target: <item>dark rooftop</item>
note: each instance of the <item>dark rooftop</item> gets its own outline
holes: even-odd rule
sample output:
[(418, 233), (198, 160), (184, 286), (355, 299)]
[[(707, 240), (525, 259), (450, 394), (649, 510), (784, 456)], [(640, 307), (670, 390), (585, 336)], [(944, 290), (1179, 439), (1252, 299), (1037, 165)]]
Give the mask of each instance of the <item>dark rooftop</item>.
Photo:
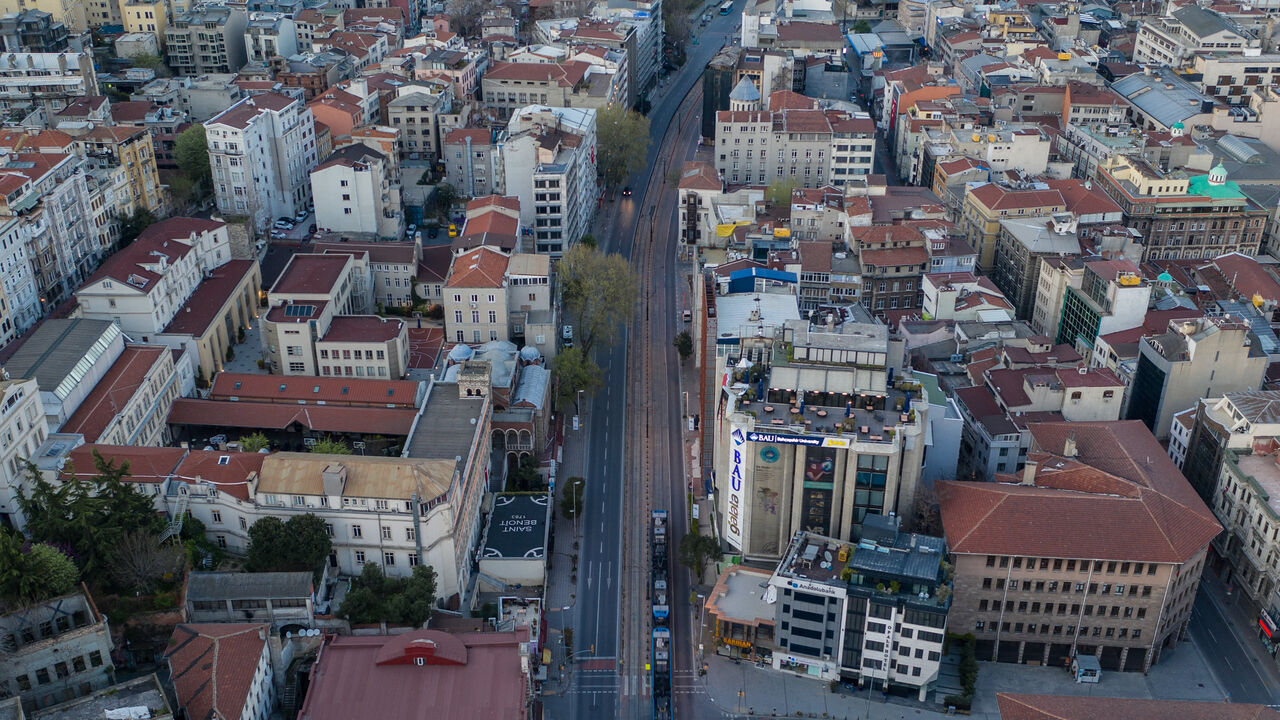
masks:
[(503, 558), (516, 559), (539, 559), (545, 557), (548, 509), (548, 495), (500, 494), (496, 496), (490, 520), (486, 543), (481, 557), (485, 559)]

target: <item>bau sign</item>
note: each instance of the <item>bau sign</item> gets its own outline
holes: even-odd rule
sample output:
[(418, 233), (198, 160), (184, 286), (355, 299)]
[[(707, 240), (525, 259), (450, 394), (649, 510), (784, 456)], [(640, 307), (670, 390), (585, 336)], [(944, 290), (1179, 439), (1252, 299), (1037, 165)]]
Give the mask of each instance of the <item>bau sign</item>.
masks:
[(748, 437), (742, 428), (734, 427), (731, 433), (729, 489), (727, 500), (726, 536), (737, 548), (742, 549), (742, 512), (744, 480), (745, 446)]

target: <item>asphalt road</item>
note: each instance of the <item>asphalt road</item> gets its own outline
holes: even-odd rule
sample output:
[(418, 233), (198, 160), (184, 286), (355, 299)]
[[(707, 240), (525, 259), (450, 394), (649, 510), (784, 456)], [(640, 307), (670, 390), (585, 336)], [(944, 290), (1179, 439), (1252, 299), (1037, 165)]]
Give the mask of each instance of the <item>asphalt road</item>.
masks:
[(1193, 607), (1192, 618), (1189, 631), (1202, 652), (1214, 667), (1217, 678), (1228, 694), (1230, 702), (1245, 703), (1274, 704), (1280, 701), (1269, 689), (1269, 684), (1255, 665), (1256, 659), (1241, 647), (1239, 639), (1229, 626), (1226, 618), (1216, 599), (1202, 588), (1197, 594)]

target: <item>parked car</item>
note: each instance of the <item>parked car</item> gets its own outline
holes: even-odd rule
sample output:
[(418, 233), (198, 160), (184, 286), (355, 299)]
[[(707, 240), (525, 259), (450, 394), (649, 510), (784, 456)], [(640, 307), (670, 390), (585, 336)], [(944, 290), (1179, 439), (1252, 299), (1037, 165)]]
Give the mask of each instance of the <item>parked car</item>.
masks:
[(282, 219), (276, 221), (273, 226), (274, 228), (282, 230), (292, 230), (294, 227), (294, 223), (288, 220)]
[(682, 314), (682, 320), (687, 323), (692, 321), (692, 315), (690, 310), (684, 310)]
[(562, 331), (562, 343), (565, 348), (573, 347), (573, 329), (572, 325), (564, 325)]
[(296, 222), (300, 223), (308, 217), (309, 212), (304, 210), (298, 212), (294, 218)]

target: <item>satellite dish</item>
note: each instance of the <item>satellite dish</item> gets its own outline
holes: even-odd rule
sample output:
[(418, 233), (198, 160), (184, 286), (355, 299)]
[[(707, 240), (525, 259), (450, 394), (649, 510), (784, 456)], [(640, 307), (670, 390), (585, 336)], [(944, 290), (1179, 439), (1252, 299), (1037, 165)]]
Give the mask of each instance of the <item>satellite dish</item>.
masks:
[(286, 634), (286, 639), (291, 639), (292, 637), (292, 631), (287, 631)]

